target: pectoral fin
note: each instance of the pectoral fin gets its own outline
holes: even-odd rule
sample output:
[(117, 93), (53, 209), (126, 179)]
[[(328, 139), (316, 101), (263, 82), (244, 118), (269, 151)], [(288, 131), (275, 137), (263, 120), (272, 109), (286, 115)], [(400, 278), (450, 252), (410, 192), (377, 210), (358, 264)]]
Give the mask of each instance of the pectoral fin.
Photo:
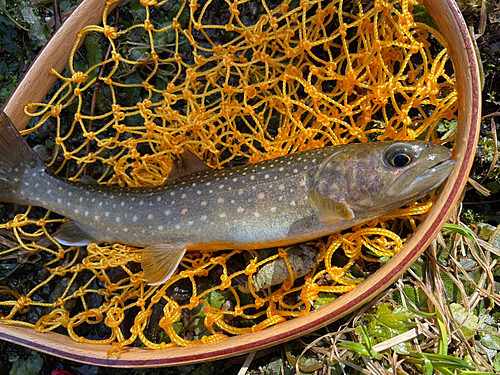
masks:
[(313, 206), (320, 221), (326, 223), (331, 223), (335, 221), (344, 220), (350, 220), (354, 218), (354, 214), (352, 210), (345, 204), (341, 202), (337, 202), (331, 199), (325, 195), (320, 193), (314, 189), (309, 191), (308, 195), (308, 199), (312, 206)]
[(70, 246), (85, 246), (92, 243), (98, 243), (99, 241), (97, 240), (88, 233), (75, 221), (71, 221), (65, 223), (61, 225), (59, 232), (55, 235), (53, 237), (56, 241), (63, 245)]
[(186, 251), (185, 245), (181, 244), (156, 244), (145, 248), (142, 253), (142, 267), (149, 285), (160, 285), (168, 280), (176, 270)]

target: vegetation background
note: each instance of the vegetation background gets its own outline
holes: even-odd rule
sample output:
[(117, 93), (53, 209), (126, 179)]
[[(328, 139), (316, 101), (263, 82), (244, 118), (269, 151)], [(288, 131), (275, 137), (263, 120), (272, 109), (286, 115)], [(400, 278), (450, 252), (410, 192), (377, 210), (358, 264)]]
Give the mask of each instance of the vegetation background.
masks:
[[(381, 291), (381, 295), (370, 305), (358, 312), (312, 334), (279, 346), (236, 358), (186, 366), (156, 369), (112, 369), (79, 364), (36, 352), (26, 348), (0, 341), (0, 374), (22, 375), (41, 374), (61, 375), (80, 374), (187, 374), (200, 375), (223, 374), (285, 374), (304, 373), (327, 374), (469, 374), (500, 373), (500, 267), (497, 263), (500, 256), (500, 172), (497, 135), (500, 117), (500, 3), (482, 0), (460, 0), (458, 4), (476, 40), (484, 76), (483, 107), (483, 120), (478, 149), (471, 175), (471, 184), (452, 224), (448, 225), (422, 257), (387, 291)], [(0, 0), (0, 107), (4, 105), (10, 94), (55, 29), (54, 9), (59, 9), (64, 16), (79, 2), (75, 0)], [(0, 273), (4, 263), (0, 259)], [(0, 203), (0, 216), (4, 208)]]

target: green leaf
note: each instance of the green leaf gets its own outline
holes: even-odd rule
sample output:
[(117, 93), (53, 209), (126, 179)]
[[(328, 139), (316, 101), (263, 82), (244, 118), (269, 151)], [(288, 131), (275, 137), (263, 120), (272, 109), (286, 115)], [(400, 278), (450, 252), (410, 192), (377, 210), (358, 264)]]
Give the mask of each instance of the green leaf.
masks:
[(368, 332), (371, 338), (374, 338), (377, 342), (381, 342), (396, 336), (409, 330), (415, 327), (415, 323), (409, 321), (415, 317), (415, 315), (404, 307), (398, 306), (393, 309), (390, 303), (381, 303), (377, 308), (374, 314), (367, 314), (365, 318), (368, 324)]
[(468, 238), (472, 240), (476, 240), (476, 236), (474, 232), (469, 228), (459, 225), (449, 223), (445, 223), (442, 227), (451, 231), (459, 234)]
[[(104, 59), (103, 53), (99, 44), (99, 37), (96, 35), (91, 33), (87, 34), (84, 40), (84, 44), (86, 51), (86, 56), (89, 64), (89, 68), (103, 61)], [(97, 76), (98, 72), (100, 68), (98, 67), (90, 73), (89, 78), (91, 79)]]
[(469, 340), (475, 336), (476, 331), (479, 327), (479, 318), (471, 312), (467, 311), (464, 307), (456, 303), (452, 303), (450, 306), (451, 313), (461, 331), (467, 340)]
[[(480, 332), (482, 333), (479, 334), (481, 338), (480, 341), (483, 346), (489, 349), (498, 351), (500, 348), (500, 337), (493, 334)], [(494, 318), (489, 315), (481, 315), (482, 323), (480, 329), (493, 332), (498, 332), (498, 326)]]
[(221, 291), (216, 289), (208, 294), (205, 298), (205, 299), (209, 304), (212, 307), (220, 309), (225, 300), (231, 298), (232, 294), (229, 290)]
[(336, 299), (338, 297), (333, 293), (320, 292), (318, 295), (318, 299), (315, 300), (313, 304), (314, 308), (316, 309)]
[(419, 316), (424, 318), (429, 319), (435, 316), (437, 314), (435, 313), (431, 313), (423, 312), (419, 310), (414, 309), (410, 307), (408, 307), (408, 310)]
[(356, 352), (359, 354), (363, 355), (370, 356), (370, 354), (364, 344), (352, 342), (343, 342), (336, 345)]
[(466, 369), (473, 370), (474, 368), (468, 363), (464, 360), (452, 356), (430, 353), (424, 353), (416, 352), (412, 351), (410, 354), (415, 357), (421, 358), (427, 360), (431, 362), (434, 368), (448, 368), (449, 370), (460, 369)]
[(11, 375), (38, 375), (42, 368), (44, 362), (42, 358), (38, 352), (32, 351), (30, 355), (27, 359), (23, 359), (16, 357), (9, 358), (9, 361), (13, 363), (12, 367), (9, 373)]
[(45, 27), (44, 23), (39, 15), (37, 8), (27, 1), (21, 1), (20, 10), (25, 22), (30, 26), (29, 33), (30, 39), (34, 42), (37, 47), (43, 47), (47, 42), (49, 38), (49, 34)]

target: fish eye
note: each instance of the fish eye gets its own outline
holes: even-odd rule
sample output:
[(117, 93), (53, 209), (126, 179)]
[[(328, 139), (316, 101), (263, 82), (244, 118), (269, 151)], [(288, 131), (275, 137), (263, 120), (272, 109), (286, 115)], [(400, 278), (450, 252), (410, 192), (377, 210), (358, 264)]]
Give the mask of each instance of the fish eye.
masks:
[(400, 168), (405, 166), (409, 164), (412, 160), (412, 155), (407, 151), (401, 150), (403, 151), (397, 151), (390, 155), (388, 159), (389, 164), (393, 166), (393, 167)]

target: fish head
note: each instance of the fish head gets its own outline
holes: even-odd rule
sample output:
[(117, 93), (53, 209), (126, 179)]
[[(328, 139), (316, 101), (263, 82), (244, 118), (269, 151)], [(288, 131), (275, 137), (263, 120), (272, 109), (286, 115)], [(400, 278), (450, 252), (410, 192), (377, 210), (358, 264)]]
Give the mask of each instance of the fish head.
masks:
[(371, 143), (347, 145), (343, 151), (334, 154), (326, 160), (316, 175), (315, 187), (318, 192), (327, 196), (332, 200), (343, 204), (357, 216), (365, 216), (376, 217), (407, 203), (417, 200), (434, 190), (449, 176), (456, 163), (451, 157), (451, 151), (445, 147), (431, 142), (415, 140), (410, 141), (377, 142)]

